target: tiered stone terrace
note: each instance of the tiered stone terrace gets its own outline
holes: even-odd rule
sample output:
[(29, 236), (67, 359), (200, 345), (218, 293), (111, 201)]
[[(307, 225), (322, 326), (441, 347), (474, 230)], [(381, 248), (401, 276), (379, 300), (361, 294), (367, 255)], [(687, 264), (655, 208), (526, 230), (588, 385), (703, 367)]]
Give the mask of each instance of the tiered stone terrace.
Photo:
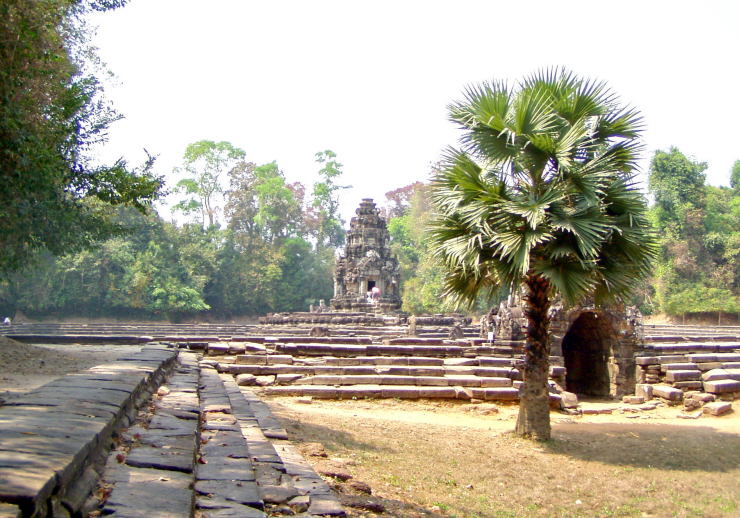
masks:
[[(436, 398), (511, 401), (518, 399), (522, 343), (514, 340), (489, 344), (477, 337), (479, 329), (466, 325), (442, 326), (418, 319), (415, 337), (400, 321), (380, 326), (345, 322), (329, 326), (329, 336), (311, 336), (315, 323), (258, 325), (64, 324), (23, 324), (2, 328), (2, 332), (15, 339), (35, 343), (142, 343), (142, 352), (78, 374), (69, 375), (0, 405), (0, 517), (83, 516), (94, 509), (117, 517), (162, 516), (214, 516), (344, 515), (344, 510), (326, 484), (287, 441), (287, 435), (260, 399), (262, 395), (299, 395), (320, 398)], [(653, 397), (695, 409), (715, 399), (731, 400), (740, 396), (740, 330), (736, 327), (646, 326), (644, 344), (637, 354), (638, 378), (636, 404)], [(552, 405), (577, 411), (577, 400), (562, 389), (565, 375), (561, 357), (551, 357)], [(715, 402), (703, 410), (718, 414), (725, 403)], [(156, 395), (144, 406), (150, 392)]]

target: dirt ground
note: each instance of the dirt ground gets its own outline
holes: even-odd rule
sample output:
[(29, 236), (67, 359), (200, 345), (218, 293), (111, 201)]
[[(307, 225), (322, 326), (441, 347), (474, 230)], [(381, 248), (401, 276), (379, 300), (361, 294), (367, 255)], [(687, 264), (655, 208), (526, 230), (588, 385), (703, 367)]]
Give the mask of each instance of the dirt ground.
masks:
[(31, 345), (17, 342), (0, 336), (0, 401), (13, 394), (31, 390), (68, 373), (77, 372), (116, 359), (121, 356), (141, 349), (142, 345), (91, 345), (69, 344)]
[[(643, 518), (677, 516), (728, 517), (740, 514), (740, 402), (734, 402), (734, 413), (721, 417), (679, 418), (681, 407), (663, 407), (637, 414), (621, 413), (575, 416), (552, 412), (553, 440), (540, 444), (512, 436), (518, 406), (486, 403), (420, 402), (389, 400), (330, 401), (301, 398), (273, 398), (268, 401), (294, 440), (305, 444), (304, 452), (319, 472), (341, 474), (335, 485), (349, 504), (362, 493), (349, 484), (372, 488), (371, 502), (385, 507), (386, 512), (377, 516), (408, 518), (435, 515), (465, 517), (633, 516)], [(621, 408), (617, 402), (587, 402), (584, 408)], [(370, 516), (360, 500), (352, 516)], [(324, 449), (326, 457), (313, 455), (315, 448)]]

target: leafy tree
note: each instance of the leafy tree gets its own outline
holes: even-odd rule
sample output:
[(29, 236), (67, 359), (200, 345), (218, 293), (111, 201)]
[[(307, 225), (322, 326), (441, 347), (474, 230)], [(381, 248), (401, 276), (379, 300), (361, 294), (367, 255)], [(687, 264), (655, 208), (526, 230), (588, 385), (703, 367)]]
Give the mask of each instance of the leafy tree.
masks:
[(651, 211), (660, 233), (660, 263), (653, 280), (658, 307), (667, 314), (682, 317), (694, 313), (716, 313), (721, 321), (721, 313), (732, 313), (737, 305), (737, 292), (740, 287), (737, 244), (740, 239), (740, 199), (735, 190), (729, 188), (705, 186), (703, 173), (707, 164), (690, 160), (676, 148), (671, 148), (670, 152), (657, 151), (651, 163), (650, 172), (650, 185), (656, 201)]
[(447, 294), (461, 302), (472, 303), (480, 293), (524, 287), (528, 323), (517, 433), (546, 441), (550, 436), (548, 393), (549, 311), (552, 298), (559, 295), (572, 304), (591, 294), (598, 301), (612, 300), (628, 294), (635, 280), (647, 276), (656, 248), (646, 215), (646, 202), (634, 182), (641, 118), (636, 111), (622, 107), (604, 84), (585, 80), (563, 70), (549, 70), (532, 75), (513, 88), (497, 81), (467, 88), (464, 100), (449, 106), (450, 118), (464, 130), (461, 149), (448, 149), (441, 171), (434, 176), (432, 198), (438, 213), (432, 227), (431, 238), (437, 254), (447, 266), (445, 285)]
[(336, 185), (336, 179), (343, 174), (342, 165), (336, 159), (336, 154), (330, 150), (315, 153), (316, 161), (323, 166), (318, 172), (323, 181), (314, 183), (312, 208), (314, 209), (313, 218), (314, 222), (313, 226), (317, 249), (329, 246), (337, 247), (344, 243), (344, 231), (343, 222), (339, 216), (339, 208), (338, 191), (351, 187)]
[(91, 157), (93, 148), (105, 141), (107, 127), (119, 117), (103, 99), (101, 86), (92, 71), (85, 19), (89, 11), (102, 11), (125, 5), (125, 0), (94, 1), (90, 0), (52, 0), (41, 2), (7, 0), (0, 4), (0, 176), (0, 273), (7, 273), (25, 266), (40, 249), (56, 254), (82, 249), (101, 239), (124, 230), (112, 218), (111, 205), (130, 205), (143, 211), (160, 195), (162, 180), (151, 173), (151, 159), (140, 171), (133, 170), (122, 160), (107, 166), (94, 163)]
[(222, 175), (230, 170), (246, 157), (246, 153), (242, 150), (225, 141), (217, 142), (206, 140), (202, 140), (188, 145), (183, 156), (183, 166), (175, 170), (178, 174), (186, 174), (187, 177), (179, 181), (175, 190), (187, 196), (173, 208), (186, 214), (194, 214), (200, 212), (202, 226), (213, 226), (216, 222), (219, 207), (215, 204), (217, 195), (222, 192), (221, 179)]
[(736, 194), (740, 192), (740, 160), (736, 160), (731, 170), (730, 185), (734, 190)]

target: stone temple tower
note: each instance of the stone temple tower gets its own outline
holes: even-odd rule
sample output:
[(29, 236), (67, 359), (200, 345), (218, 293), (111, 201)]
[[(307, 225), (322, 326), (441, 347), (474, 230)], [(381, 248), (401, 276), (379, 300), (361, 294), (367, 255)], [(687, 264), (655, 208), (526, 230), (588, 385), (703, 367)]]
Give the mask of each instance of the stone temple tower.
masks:
[[(390, 253), (390, 239), (385, 220), (379, 215), (379, 211), (372, 199), (363, 199), (350, 223), (344, 254), (336, 262), (334, 297), (331, 301), (331, 307), (335, 310), (385, 313), (400, 309), (401, 301), (399, 291), (400, 277), (398, 261)], [(376, 292), (376, 296), (368, 298), (368, 293)]]

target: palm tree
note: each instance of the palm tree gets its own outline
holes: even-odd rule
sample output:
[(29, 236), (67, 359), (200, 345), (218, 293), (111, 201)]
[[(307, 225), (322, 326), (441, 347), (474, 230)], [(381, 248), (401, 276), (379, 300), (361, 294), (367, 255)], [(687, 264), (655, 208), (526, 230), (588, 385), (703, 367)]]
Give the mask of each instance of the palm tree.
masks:
[(512, 292), (524, 287), (528, 323), (524, 371), (516, 433), (543, 441), (550, 438), (548, 389), (549, 331), (548, 313), (553, 296), (559, 295), (570, 305), (592, 295), (597, 302), (622, 299), (648, 273), (657, 248), (646, 214), (646, 202), (635, 182), (636, 161), (641, 147), (638, 141), (642, 118), (636, 110), (620, 106), (615, 95), (602, 83), (584, 80), (563, 69), (541, 70), (512, 88), (497, 81), (467, 88), (463, 100), (449, 105), (450, 118), (464, 130), (460, 149), (447, 149), (442, 166), (432, 179), (432, 198), (437, 212), (429, 230), (435, 254), (446, 266), (445, 293), (459, 303), (472, 304), (479, 295)]

